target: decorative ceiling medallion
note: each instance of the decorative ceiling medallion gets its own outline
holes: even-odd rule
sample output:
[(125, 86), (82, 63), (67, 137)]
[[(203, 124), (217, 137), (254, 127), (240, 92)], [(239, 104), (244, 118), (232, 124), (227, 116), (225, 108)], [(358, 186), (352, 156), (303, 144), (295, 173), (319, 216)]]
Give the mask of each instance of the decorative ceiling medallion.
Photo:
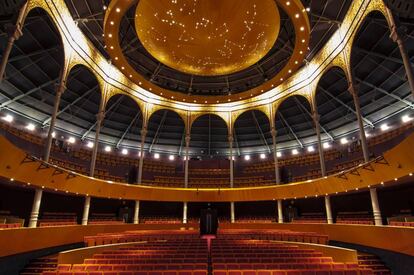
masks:
[(228, 74), (242, 70), (256, 63), (267, 54), (277, 40), (280, 27), (280, 17), (277, 5), (274, 0), (227, 0), (223, 1), (211, 0), (140, 0), (136, 8), (135, 27), (138, 37), (147, 51), (160, 62), (174, 69), (190, 74), (207, 76)]
[[(302, 66), (307, 53), (310, 33), (310, 25), (308, 15), (301, 1), (302, 0), (274, 0), (278, 7), (283, 9), (289, 17), (293, 24), (295, 33), (294, 48), (288, 61), (273, 77), (266, 82), (254, 88), (236, 94), (215, 96), (188, 95), (160, 87), (148, 80), (131, 66), (126, 58), (120, 45), (119, 30), (122, 19), (127, 11), (134, 5), (137, 4), (138, 0), (111, 0), (111, 1), (106, 11), (103, 25), (106, 48), (113, 64), (129, 79), (144, 89), (154, 94), (165, 98), (172, 102), (183, 103), (203, 103), (209, 105), (213, 105), (250, 99), (274, 88), (281, 84), (287, 79), (294, 74), (295, 71)], [(231, 8), (236, 11), (244, 0), (231, 0), (219, 1), (217, 0), (217, 4), (226, 6), (231, 4), (222, 3), (220, 2), (228, 2), (238, 6)], [(157, 9), (161, 8), (165, 13), (169, 11), (163, 7), (159, 7), (158, 1), (152, 1), (151, 5), (155, 7), (151, 14), (152, 18), (158, 18), (153, 14), (157, 13)], [(251, 3), (256, 3), (256, 7), (263, 5), (262, 0), (251, 0)], [(175, 3), (179, 9), (179, 0), (170, 0), (169, 5)], [(214, 52), (214, 49), (204, 47), (204, 52), (209, 53)], [(237, 62), (236, 55), (230, 54), (232, 61), (228, 63)], [(204, 15), (204, 19), (212, 20), (217, 17)], [(152, 34), (152, 41), (157, 37), (163, 41), (163, 37)], [(276, 39), (280, 24), (280, 20), (278, 15)], [(243, 62), (239, 60), (238, 64), (245, 62), (249, 62), (256, 63), (246, 58)], [(203, 23), (195, 21), (196, 26), (203, 27)], [(179, 51), (181, 57), (186, 57), (186, 52)], [(157, 57), (164, 63), (167, 57)], [(199, 58), (203, 60), (203, 56), (197, 51)], [(214, 75), (210, 67), (210, 72), (206, 69), (209, 74)], [(244, 12), (250, 11), (245, 5)], [(269, 49), (274, 45), (269, 41)], [(166, 20), (168, 17), (163, 18), (158, 14), (159, 18)], [(266, 22), (259, 18), (257, 22)], [(195, 55), (194, 51), (187, 54)], [(229, 25), (229, 32), (233, 27)], [(167, 52), (169, 57), (173, 55)], [(273, 12), (278, 9), (272, 8)], [(192, 0), (195, 2), (202, 0)], [(270, 33), (265, 33), (264, 37)], [(179, 40), (179, 36), (174, 38)], [(247, 54), (242, 50), (242, 54)], [(184, 24), (181, 20), (179, 23)], [(145, 2), (148, 0), (140, 0)], [(266, 39), (270, 41), (270, 37)]]

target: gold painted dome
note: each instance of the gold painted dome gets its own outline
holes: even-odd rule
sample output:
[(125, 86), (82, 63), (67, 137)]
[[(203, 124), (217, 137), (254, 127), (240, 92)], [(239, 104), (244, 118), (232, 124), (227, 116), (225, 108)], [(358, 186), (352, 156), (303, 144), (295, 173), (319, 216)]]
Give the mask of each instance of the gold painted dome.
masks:
[(267, 54), (277, 40), (280, 26), (280, 16), (275, 0), (140, 0), (137, 6), (135, 24), (137, 35), (146, 50), (160, 62), (175, 69), (189, 74), (209, 76), (228, 74), (242, 70), (256, 63)]

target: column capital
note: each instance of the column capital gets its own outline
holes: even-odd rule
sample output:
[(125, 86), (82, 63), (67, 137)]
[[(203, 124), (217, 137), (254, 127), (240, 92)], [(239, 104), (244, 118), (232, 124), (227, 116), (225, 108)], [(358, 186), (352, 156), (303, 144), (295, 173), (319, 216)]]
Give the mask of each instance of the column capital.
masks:
[(397, 25), (393, 24), (394, 25), (390, 26), (390, 36), (389, 36), (393, 41), (394, 42), (399, 44), (400, 43), (403, 41), (406, 35), (406, 29), (402, 27), (397, 27)]
[(147, 133), (148, 132), (146, 127), (145, 127), (143, 128), (142, 128), (140, 132), (141, 136), (141, 137), (145, 137)]
[(185, 142), (188, 143), (190, 142), (191, 138), (191, 137), (188, 133), (185, 137)]
[(97, 113), (96, 116), (98, 123), (101, 123), (105, 116), (105, 112), (103, 111), (101, 111)]
[(233, 135), (228, 135), (228, 140), (231, 144), (234, 140), (234, 139)]
[(315, 110), (313, 110), (312, 115), (315, 122), (319, 122), (320, 121), (320, 117), (319, 113)]
[(6, 32), (8, 34), (9, 38), (11, 38), (15, 40), (18, 40), (22, 34), (22, 29), (20, 25), (20, 24), (15, 25), (9, 24), (5, 26)]
[(59, 96), (63, 94), (63, 93), (66, 89), (67, 88), (66, 85), (66, 81), (62, 80), (60, 81), (58, 81), (60, 82), (55, 84), (56, 92)]
[(271, 132), (270, 130), (272, 137), (276, 137), (277, 135), (277, 131), (275, 127), (273, 125), (271, 128)]
[(351, 95), (356, 96), (358, 96), (358, 91), (357, 93), (358, 87), (356, 84), (355, 85), (353, 81), (348, 81), (348, 91), (349, 91)]

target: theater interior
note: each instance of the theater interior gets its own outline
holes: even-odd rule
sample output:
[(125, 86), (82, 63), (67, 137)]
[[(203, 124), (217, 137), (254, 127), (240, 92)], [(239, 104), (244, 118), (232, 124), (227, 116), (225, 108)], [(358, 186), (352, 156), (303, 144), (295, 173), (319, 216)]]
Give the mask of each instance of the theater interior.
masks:
[(0, 0), (0, 275), (367, 275), (414, 274), (414, 2), (409, 0), (19, 0)]

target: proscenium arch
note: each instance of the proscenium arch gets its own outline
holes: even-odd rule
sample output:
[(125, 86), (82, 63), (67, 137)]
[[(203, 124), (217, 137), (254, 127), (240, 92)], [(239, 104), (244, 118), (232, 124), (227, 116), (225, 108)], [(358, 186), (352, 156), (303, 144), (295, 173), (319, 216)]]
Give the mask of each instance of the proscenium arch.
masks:
[(254, 153), (269, 153), (272, 151), (271, 146), (272, 142), (271, 129), (270, 121), (267, 115), (262, 111), (254, 109), (242, 113), (234, 122), (233, 133), (234, 140), (237, 141), (238, 149), (241, 154)]
[[(71, 132), (82, 134), (82, 139), (88, 139), (93, 140), (95, 135), (94, 131), (96, 127), (96, 119), (103, 96), (100, 84), (94, 73), (90, 71), (88, 67), (79, 64), (72, 67), (67, 76), (66, 81), (66, 88), (61, 97), (60, 105), (58, 113), (59, 124), (66, 129), (72, 128)], [(73, 118), (75, 115), (76, 119)]]
[[(189, 154), (192, 156), (206, 156), (211, 157), (215, 155), (227, 155), (228, 147), (228, 138), (229, 130), (228, 126), (223, 118), (217, 115), (213, 114), (205, 114), (197, 117), (193, 122), (190, 131), (190, 138), (191, 136)], [(217, 146), (219, 144), (222, 146)]]
[(141, 132), (143, 124), (143, 112), (139, 107), (139, 106), (133, 98), (128, 95), (119, 93), (114, 95), (109, 98), (105, 106), (105, 111), (104, 109), (105, 116), (102, 123), (101, 136), (101, 140), (111, 144), (115, 144), (116, 148), (124, 147), (137, 149), (141, 140)]
[(159, 109), (150, 115), (148, 119), (148, 123), (147, 130), (148, 130), (147, 137), (150, 143), (149, 152), (161, 152), (175, 154), (180, 154), (182, 150), (186, 133), (185, 122), (181, 116), (176, 112), (169, 109)]
[[(298, 147), (303, 148), (307, 143), (312, 142), (311, 139), (314, 135), (314, 125), (312, 120), (311, 105), (308, 98), (302, 95), (292, 95), (285, 98), (278, 104), (274, 114), (275, 128), (277, 132), (277, 137), (276, 139), (278, 144), (285, 143), (285, 145), (281, 148), (296, 148)], [(292, 120), (301, 115), (301, 124)]]

